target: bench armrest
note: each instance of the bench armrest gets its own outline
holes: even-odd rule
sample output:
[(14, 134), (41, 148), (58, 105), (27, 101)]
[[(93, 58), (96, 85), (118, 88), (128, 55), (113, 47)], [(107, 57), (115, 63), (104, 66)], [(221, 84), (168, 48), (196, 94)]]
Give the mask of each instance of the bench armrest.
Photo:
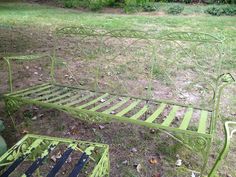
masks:
[(233, 137), (233, 134), (236, 134), (236, 122), (231, 121), (227, 121), (224, 126), (225, 132), (225, 141), (223, 149), (221, 152), (209, 174), (209, 177), (214, 177), (216, 173), (218, 168), (219, 168), (222, 163), (222, 162), (227, 155), (229, 151), (230, 147), (230, 142)]
[(12, 74), (12, 70), (11, 61), (15, 60), (22, 61), (29, 61), (42, 59), (42, 57), (49, 57), (51, 61), (51, 72), (51, 76), (54, 76), (54, 74), (52, 74), (53, 71), (54, 73), (54, 58), (49, 55), (50, 54), (43, 53), (41, 54), (25, 55), (15, 56), (11, 56), (3, 57), (2, 59), (7, 63), (8, 73), (8, 80), (10, 91), (11, 92), (13, 92), (13, 87)]
[(228, 73), (227, 73), (220, 75), (217, 79), (217, 86), (215, 90), (214, 103), (214, 119), (212, 123), (211, 124), (211, 128), (214, 132), (216, 128), (216, 122), (220, 114), (220, 111), (219, 113), (220, 106), (221, 96), (224, 90), (224, 88), (225, 88), (230, 85), (236, 83), (235, 79), (232, 74)]

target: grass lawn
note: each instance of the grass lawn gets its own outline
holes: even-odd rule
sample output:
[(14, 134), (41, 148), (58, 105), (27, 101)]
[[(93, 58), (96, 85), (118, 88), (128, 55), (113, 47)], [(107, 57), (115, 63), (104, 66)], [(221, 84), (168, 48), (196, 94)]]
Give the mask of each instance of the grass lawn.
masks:
[[(9, 144), (13, 144), (22, 136), (22, 132), (26, 130), (32, 133), (43, 133), (48, 135), (63, 136), (107, 143), (111, 145), (111, 176), (128, 176), (132, 177), (139, 176), (145, 176), (147, 177), (162, 174), (167, 177), (178, 176), (187, 176), (190, 174), (184, 175), (181, 169), (176, 170), (175, 163), (177, 154), (181, 156), (184, 160), (186, 167), (195, 167), (202, 162), (198, 162), (193, 158), (189, 164), (188, 158), (193, 154), (185, 149), (179, 144), (169, 138), (157, 131), (152, 131), (131, 125), (113, 123), (104, 125), (104, 129), (95, 124), (90, 125), (71, 118), (67, 115), (57, 111), (33, 109), (33, 113), (27, 109), (16, 114), (19, 131), (12, 130), (10, 121), (6, 119), (7, 128), (4, 135), (12, 138), (7, 140)], [(224, 70), (231, 73), (236, 76), (236, 18), (225, 16), (215, 17), (201, 13), (205, 7), (201, 6), (188, 6), (182, 15), (173, 16), (171, 15), (151, 13), (131, 14), (127, 15), (123, 14), (96, 13), (79, 11), (72, 9), (66, 9), (43, 5), (26, 3), (0, 3), (0, 31), (9, 29), (12, 27), (18, 27), (25, 34), (36, 41), (46, 41), (50, 43), (42, 45), (46, 51), (51, 44), (51, 34), (54, 29), (58, 27), (79, 25), (83, 25), (109, 29), (115, 29), (119, 28), (124, 29), (155, 30), (161, 33), (169, 31), (185, 31), (204, 32), (221, 37), (225, 36), (226, 40), (224, 45), (225, 55)], [(220, 172), (219, 176), (226, 176), (226, 174), (236, 175), (235, 167), (236, 151), (234, 142), (231, 155), (227, 158), (228, 162), (224, 164)], [(17, 39), (14, 35), (8, 34), (5, 37), (0, 35), (1, 42), (0, 47), (0, 58), (3, 54), (4, 43), (10, 38)], [(13, 44), (13, 49), (19, 47), (18, 51), (25, 52), (20, 50), (24, 43), (19, 39), (19, 44)], [(155, 165), (149, 163), (149, 159), (153, 157), (158, 157), (158, 163)], [(222, 134), (219, 134), (220, 138), (216, 140), (216, 150), (222, 143)], [(6, 78), (7, 72), (3, 71), (5, 67), (0, 65), (0, 74), (3, 74), (3, 78)], [(30, 119), (35, 115), (43, 115), (43, 119), (39, 117), (36, 121)], [(139, 163), (142, 167), (142, 172), (138, 173), (136, 168)], [(19, 77), (15, 81), (23, 85), (23, 78)], [(4, 114), (3, 105), (0, 105), (0, 113)], [(233, 108), (230, 115), (236, 115), (235, 111)], [(164, 4), (161, 8), (164, 10), (168, 5)], [(133, 147), (137, 149), (137, 153), (132, 152)], [(34, 51), (34, 46), (27, 46)], [(7, 87), (3, 87), (5, 92)]]
[[(45, 27), (52, 30), (58, 27), (73, 25), (83, 25), (92, 26), (109, 29), (115, 29), (119, 28), (130, 29), (155, 30), (159, 32), (174, 31), (186, 31), (205, 32), (214, 35), (222, 35), (226, 37), (226, 48), (232, 52), (231, 57), (227, 57), (228, 62), (227, 67), (232, 68), (230, 69), (236, 68), (236, 63), (232, 56), (236, 57), (236, 18), (234, 17), (224, 16), (216, 17), (204, 14), (192, 15), (180, 15), (176, 16), (168, 15), (160, 16), (150, 15), (121, 15), (113, 14), (95, 13), (79, 12), (75, 10), (57, 8), (35, 4), (19, 3), (0, 3), (0, 17), (1, 23), (0, 29), (10, 25), (34, 27), (44, 29)], [(194, 9), (198, 10), (199, 6), (195, 6), (187, 9), (192, 12)], [(167, 7), (165, 3), (164, 7)], [(200, 6), (200, 9), (204, 7)]]

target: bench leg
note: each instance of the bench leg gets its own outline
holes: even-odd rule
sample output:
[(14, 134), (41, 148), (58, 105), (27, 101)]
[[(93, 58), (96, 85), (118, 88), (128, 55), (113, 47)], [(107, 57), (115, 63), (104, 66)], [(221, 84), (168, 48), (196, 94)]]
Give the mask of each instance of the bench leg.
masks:
[(203, 161), (203, 165), (201, 169), (200, 176), (204, 176), (203, 175), (206, 169), (209, 158), (211, 146), (212, 141), (210, 140), (209, 140), (205, 151), (203, 152), (202, 153)]
[(163, 131), (165, 133), (166, 133), (173, 138), (182, 144), (193, 152), (198, 154), (198, 155), (202, 157), (203, 161), (203, 164), (201, 168), (201, 172), (200, 173), (202, 177), (204, 173), (206, 168), (209, 157), (211, 145), (212, 143), (212, 138), (208, 137), (199, 136), (186, 134), (182, 133), (175, 134), (175, 136), (167, 132)]
[[(219, 156), (216, 161), (208, 176), (209, 177), (214, 177), (216, 175), (217, 171), (217, 170), (220, 166), (222, 163), (224, 159), (227, 155), (229, 151), (230, 147), (230, 141), (234, 133), (236, 133), (236, 122), (228, 121), (225, 124), (224, 128), (225, 130), (225, 141), (223, 149), (219, 155)], [(230, 128), (231, 127), (233, 128)]]
[(13, 118), (13, 114), (20, 108), (23, 103), (21, 103), (15, 100), (9, 99), (4, 99), (5, 105), (5, 110), (7, 117), (9, 117), (11, 120), (13, 124), (14, 129), (17, 129), (15, 119)]

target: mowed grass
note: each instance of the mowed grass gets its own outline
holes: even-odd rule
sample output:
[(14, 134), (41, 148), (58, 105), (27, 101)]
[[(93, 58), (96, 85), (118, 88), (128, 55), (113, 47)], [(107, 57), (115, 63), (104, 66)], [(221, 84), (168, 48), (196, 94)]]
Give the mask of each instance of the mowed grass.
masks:
[[(222, 33), (228, 37), (232, 38), (236, 38), (235, 28), (236, 30), (236, 18), (234, 17), (220, 16), (222, 17), (216, 17), (204, 14), (192, 16), (185, 16), (181, 15), (175, 16), (170, 15), (158, 16), (150, 15), (146, 16), (137, 14), (129, 15), (113, 14), (95, 13), (81, 12), (69, 9), (64, 9), (34, 4), (20, 3), (0, 3), (0, 15), (1, 25), (17, 25), (48, 26), (54, 28), (59, 26), (74, 25), (86, 25), (93, 26), (102, 27), (110, 29), (117, 28), (142, 29), (148, 29), (160, 31), (166, 30), (177, 31), (193, 31), (213, 33)], [(196, 5), (196, 10), (198, 7)]]
[[(157, 32), (178, 31), (187, 31), (204, 32), (216, 35), (224, 35), (226, 38), (225, 47), (230, 55), (226, 56), (227, 62), (225, 62), (227, 69), (232, 69), (236, 68), (235, 56), (236, 56), (236, 17), (224, 16), (216, 17), (201, 13), (197, 15), (180, 15), (176, 16), (170, 15), (159, 16), (150, 14), (146, 15), (132, 14), (133, 15), (117, 14), (109, 14), (75, 11), (77, 10), (59, 8), (35, 4), (23, 3), (0, 3), (0, 28), (6, 28), (13, 25), (16, 26), (32, 27), (48, 29), (52, 31), (57, 27), (79, 25), (84, 25), (97, 27), (101, 28), (112, 29), (122, 28), (126, 29), (149, 30), (156, 30)], [(195, 5), (186, 9), (192, 12), (202, 11), (203, 7)], [(166, 4), (164, 5), (166, 9)]]

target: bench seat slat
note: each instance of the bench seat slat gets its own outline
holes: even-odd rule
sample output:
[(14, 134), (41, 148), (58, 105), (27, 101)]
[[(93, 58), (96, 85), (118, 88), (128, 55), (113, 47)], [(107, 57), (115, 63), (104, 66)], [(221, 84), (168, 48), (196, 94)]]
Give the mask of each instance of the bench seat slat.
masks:
[[(160, 105), (156, 102), (147, 102), (147, 100), (138, 98), (133, 98), (106, 93), (97, 92), (82, 89), (74, 87), (61, 86), (49, 84), (41, 84), (40, 86), (36, 86), (29, 90), (19, 94), (19, 98), (16, 95), (16, 99), (21, 99), (30, 100), (39, 102), (61, 106), (74, 109), (83, 109), (89, 111), (96, 111), (105, 114), (114, 114), (117, 118), (120, 117), (130, 119), (131, 122), (136, 121), (142, 121), (148, 124), (159, 124), (158, 127), (163, 126), (163, 128), (168, 127), (171, 125), (179, 108), (187, 110), (184, 114), (182, 121), (178, 127), (171, 127), (178, 129), (182, 131), (187, 130), (190, 125), (191, 121), (194, 111), (201, 111), (199, 126), (197, 130), (188, 130), (198, 133), (206, 133), (208, 114), (210, 111), (192, 107), (182, 106), (178, 104), (163, 102), (160, 101)], [(169, 114), (163, 121), (162, 123), (154, 123), (157, 118), (165, 111), (167, 106), (172, 108)], [(157, 107), (148, 117), (143, 120), (140, 119), (143, 115), (147, 113), (153, 106)], [(11, 93), (6, 95), (14, 99), (14, 95), (16, 92)], [(146, 103), (141, 105), (137, 106), (141, 101)], [(105, 101), (100, 101), (105, 98)], [(123, 105), (127, 104), (127, 106)]]
[(51, 98), (47, 100), (45, 100), (45, 102), (50, 103), (55, 103), (53, 102), (57, 103), (57, 101), (59, 101), (64, 98), (68, 96), (72, 96), (76, 93), (72, 92), (69, 91), (71, 90), (68, 90), (64, 91), (66, 90), (62, 91), (63, 92), (59, 95)]
[(36, 98), (37, 97), (47, 97), (48, 95), (57, 91), (61, 89), (58, 87), (52, 87), (52, 88), (38, 93), (31, 95)]
[(110, 94), (106, 93), (101, 96), (87, 103), (77, 107), (77, 108), (82, 109), (95, 103), (99, 101), (104, 98), (108, 97), (109, 95)]
[(89, 95), (82, 96), (82, 98), (79, 94), (78, 97), (73, 97), (73, 100), (72, 98), (71, 102), (65, 104), (64, 106), (73, 106), (82, 102), (94, 96), (95, 94), (94, 93), (90, 93)]
[(175, 106), (177, 105), (173, 106), (172, 110), (171, 111), (162, 124), (164, 126), (169, 126), (174, 119), (177, 111), (178, 111), (179, 107), (180, 106)]
[(53, 87), (52, 85), (46, 85), (41, 87), (40, 87), (32, 89), (32, 90), (27, 91), (23, 93), (16, 94), (13, 96), (22, 96), (20, 97), (26, 96), (32, 94), (40, 93), (42, 91), (49, 89)]
[(13, 162), (1, 176), (4, 177), (8, 177), (22, 162), (30, 155), (32, 151), (42, 143), (42, 140), (40, 139), (38, 139), (34, 141), (21, 156)]
[(201, 112), (200, 121), (199, 119), (198, 133), (206, 133), (207, 124), (208, 112), (203, 110)]
[(133, 102), (127, 107), (115, 115), (118, 116), (122, 116), (127, 113), (131, 110), (137, 105), (141, 102), (141, 100), (137, 100)]
[(6, 96), (10, 96), (8, 95), (14, 96), (18, 94), (22, 94), (28, 91), (30, 91), (44, 86), (51, 85), (50, 83), (43, 83), (45, 84), (41, 84), (31, 87), (29, 87), (29, 88), (16, 91), (15, 92), (6, 94)]
[(155, 112), (149, 117), (144, 121), (150, 123), (151, 123), (162, 113), (166, 106), (166, 104), (165, 103), (161, 103), (161, 104)]
[(148, 109), (148, 107), (146, 104), (143, 108), (130, 118), (131, 119), (137, 119), (141, 117)]
[(187, 129), (189, 124), (192, 117), (193, 112), (193, 108), (188, 108), (187, 112), (186, 112), (182, 122), (179, 128), (183, 130), (186, 130)]
[(71, 173), (70, 173), (69, 177), (77, 177), (85, 165), (89, 159), (89, 155), (88, 155), (84, 152), (81, 156), (78, 162), (75, 166)]
[(56, 163), (48, 174), (47, 177), (54, 177), (58, 172), (69, 157), (72, 152), (73, 152), (73, 148), (69, 147), (63, 154), (61, 157)]
[(68, 97), (64, 99), (62, 99), (56, 102), (57, 104), (62, 105), (64, 103), (69, 103), (70, 99), (71, 101), (77, 99), (79, 97), (81, 97), (81, 94), (77, 92), (73, 92), (75, 93), (69, 97)]
[(35, 171), (41, 166), (43, 162), (51, 151), (56, 147), (59, 142), (55, 142), (57, 141), (50, 143), (50, 144), (46, 150), (44, 150), (40, 157), (38, 157), (26, 171), (24, 175), (21, 177), (26, 176), (32, 176)]
[(125, 104), (125, 103), (131, 98), (127, 97), (125, 98), (121, 101), (116, 104), (108, 109), (102, 112), (105, 114), (109, 114), (113, 111), (117, 109), (121, 106)]
[(91, 109), (89, 110), (93, 111), (96, 111), (101, 108), (105, 106), (110, 104), (110, 103), (116, 99), (118, 98), (115, 96), (111, 98), (110, 99), (105, 101), (105, 102), (98, 105)]
[(65, 90), (66, 89), (55, 88), (53, 89), (47, 94), (46, 95), (43, 93), (41, 93), (45, 95), (41, 96), (40, 95), (36, 98), (34, 98), (34, 100), (39, 101), (45, 101), (49, 99), (54, 97), (55, 96), (62, 94)]

